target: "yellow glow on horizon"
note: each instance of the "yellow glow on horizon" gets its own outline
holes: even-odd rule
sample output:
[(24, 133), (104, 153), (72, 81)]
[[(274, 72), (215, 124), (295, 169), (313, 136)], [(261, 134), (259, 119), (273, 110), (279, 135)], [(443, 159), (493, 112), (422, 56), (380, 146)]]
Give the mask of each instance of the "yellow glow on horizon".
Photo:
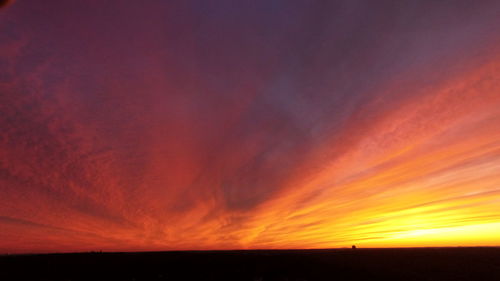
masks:
[(374, 241), (366, 242), (360, 241), (359, 245), (369, 247), (401, 247), (424, 246), (428, 247), (439, 246), (494, 246), (498, 244), (498, 236), (500, 232), (500, 222), (494, 222), (496, 223), (474, 224), (461, 226), (430, 229), (420, 229), (397, 232), (389, 234), (387, 238), (381, 239)]

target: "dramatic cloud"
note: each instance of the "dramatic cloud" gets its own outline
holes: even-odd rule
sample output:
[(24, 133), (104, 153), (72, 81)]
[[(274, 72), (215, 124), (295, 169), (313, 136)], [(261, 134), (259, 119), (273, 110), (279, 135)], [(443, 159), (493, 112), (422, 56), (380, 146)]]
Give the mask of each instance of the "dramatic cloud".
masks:
[(351, 245), (374, 246), (498, 245), (500, 224), (500, 25), (498, 1), (226, 1), (48, 1), (22, 0), (0, 11), (0, 226), (0, 252), (50, 252), (55, 251), (331, 247)]

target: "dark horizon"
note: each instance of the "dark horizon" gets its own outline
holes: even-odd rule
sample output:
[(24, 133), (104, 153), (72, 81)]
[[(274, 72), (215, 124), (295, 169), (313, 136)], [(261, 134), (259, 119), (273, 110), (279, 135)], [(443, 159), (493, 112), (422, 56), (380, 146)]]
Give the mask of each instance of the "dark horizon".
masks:
[(140, 251), (141, 250), (133, 251), (109, 251), (95, 250), (76, 252), (44, 252), (22, 253), (0, 253), (0, 256), (12, 256), (35, 255), (83, 254), (123, 254), (146, 253), (166, 253), (189, 252), (254, 252), (264, 251), (277, 252), (284, 251), (282, 252), (293, 251), (314, 251), (347, 250), (351, 251), (362, 250), (382, 250), (389, 249), (387, 250), (408, 249), (457, 249), (472, 248), (470, 249), (479, 248), (500, 248), (500, 246), (492, 246), (485, 245), (483, 246), (436, 246), (428, 247), (424, 246), (410, 247), (357, 247), (354, 249), (350, 246), (335, 248), (295, 248), (265, 249), (209, 249), (205, 250), (201, 249), (183, 250), (182, 249), (176, 250), (162, 250)]
[(55, 281), (72, 280), (76, 281), (91, 280), (133, 280), (137, 281), (148, 280), (197, 280), (284, 281), (368, 280), (373, 281), (379, 280), (388, 281), (394, 280), (417, 281), (427, 280), (456, 281), (496, 281), (500, 275), (500, 247), (461, 247), (455, 248), (445, 247), (443, 248), (398, 248), (370, 249), (274, 250), (200, 251), (130, 253), (90, 253), (0, 256), (0, 278), (7, 280), (48, 280)]

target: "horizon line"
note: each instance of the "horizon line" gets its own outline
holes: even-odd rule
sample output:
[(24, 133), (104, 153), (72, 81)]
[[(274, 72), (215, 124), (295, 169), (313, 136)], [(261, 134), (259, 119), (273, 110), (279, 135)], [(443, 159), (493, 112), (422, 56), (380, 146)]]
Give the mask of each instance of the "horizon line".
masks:
[(500, 245), (484, 245), (482, 246), (427, 246), (405, 247), (362, 247), (356, 246), (355, 250), (350, 247), (326, 248), (282, 248), (278, 249), (274, 248), (246, 249), (213, 249), (195, 250), (191, 249), (175, 250), (162, 250), (140, 251), (107, 251), (97, 250), (83, 251), (61, 252), (43, 252), (21, 253), (0, 253), (0, 257), (7, 256), (17, 256), (40, 255), (50, 255), (73, 254), (125, 254), (148, 253), (164, 253), (187, 252), (247, 252), (270, 251), (277, 251), (275, 252), (284, 251), (317, 251), (340, 250), (349, 250), (353, 251), (360, 250), (379, 250), (402, 249), (440, 249), (473, 248), (500, 248)]

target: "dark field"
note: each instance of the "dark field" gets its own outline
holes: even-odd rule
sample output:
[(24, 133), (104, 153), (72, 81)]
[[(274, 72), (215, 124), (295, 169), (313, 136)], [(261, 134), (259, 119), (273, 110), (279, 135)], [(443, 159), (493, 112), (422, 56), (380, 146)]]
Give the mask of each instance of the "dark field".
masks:
[(299, 250), (287, 250), (180, 252), (112, 253), (94, 253), (0, 256), (0, 280), (218, 280), (393, 280), (500, 280), (500, 248), (414, 248), (412, 249), (375, 249)]

